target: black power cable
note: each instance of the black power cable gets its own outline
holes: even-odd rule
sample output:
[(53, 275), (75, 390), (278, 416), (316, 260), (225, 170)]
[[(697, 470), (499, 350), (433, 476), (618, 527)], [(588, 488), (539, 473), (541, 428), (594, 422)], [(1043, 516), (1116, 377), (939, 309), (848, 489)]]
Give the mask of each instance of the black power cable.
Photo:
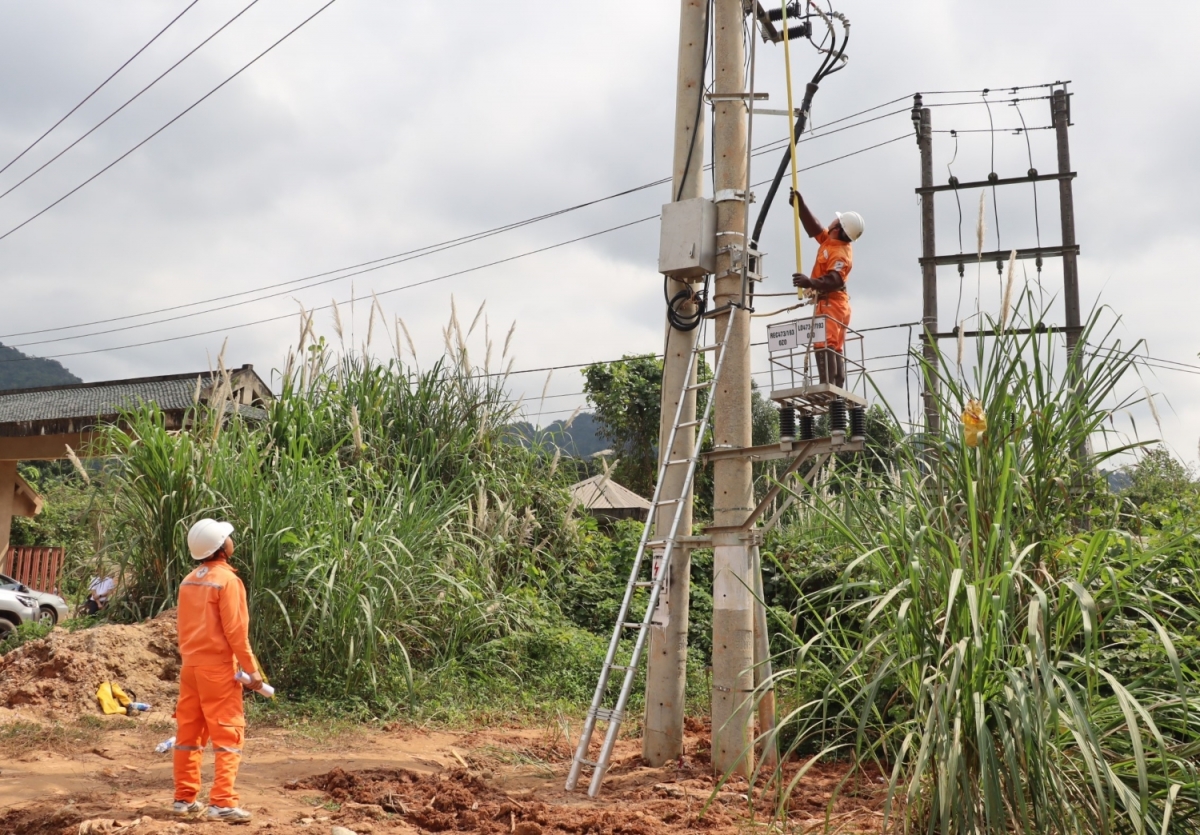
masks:
[[(807, 86), (794, 127), (794, 139), (799, 141), (805, 129), (811, 104), (822, 80), (840, 67), (835, 66), (844, 56), (849, 36), (849, 22), (843, 17), (838, 17), (843, 27), (843, 34), (839, 48), (836, 32), (832, 33), (832, 41), (823, 61)], [(752, 250), (757, 250), (767, 216), (791, 161), (791, 142), (785, 148), (782, 158), (758, 214), (748, 247)]]
[[(707, 309), (709, 290), (707, 277), (703, 289), (696, 290), (691, 284), (687, 284), (672, 297), (667, 297), (670, 278), (664, 276), (664, 295), (667, 305), (667, 318), (672, 328), (684, 332), (694, 330), (702, 321)], [(693, 312), (685, 312), (684, 305), (693, 304)]]

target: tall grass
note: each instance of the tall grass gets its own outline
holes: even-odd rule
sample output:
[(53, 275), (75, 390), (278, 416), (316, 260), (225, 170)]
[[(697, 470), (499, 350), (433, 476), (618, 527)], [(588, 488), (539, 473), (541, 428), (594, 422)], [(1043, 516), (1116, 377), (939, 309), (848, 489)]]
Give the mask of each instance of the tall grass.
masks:
[[(939, 400), (944, 436), (911, 437), (896, 449), (897, 465), (879, 474), (860, 467), (824, 498), (810, 494), (822, 535), (857, 554), (835, 583), (819, 589), (801, 589), (789, 665), (776, 682), (800, 702), (785, 719), (793, 749), (852, 759), (865, 773), (886, 775), (889, 829), (935, 833), (1008, 833), (1181, 832), (1196, 826), (1200, 810), (1200, 660), (1188, 635), (1200, 616), (1196, 595), (1197, 567), (1177, 541), (1151, 548), (1116, 528), (1118, 506), (1096, 474), (1097, 464), (1125, 449), (1120, 443), (1096, 451), (1114, 409), (1130, 405), (1116, 397), (1134, 355), (1091, 317), (1071, 365), (1056, 358), (1053, 336), (1016, 334), (1011, 328), (1041, 319), (1030, 307), (1022, 321), (977, 342), (973, 374), (958, 376), (944, 357), (924, 371), (943, 380)], [(982, 401), (989, 427), (978, 448), (963, 443), (958, 417), (969, 399)], [(800, 777), (780, 787), (782, 805)]]
[(579, 537), (566, 488), (570, 481), (550, 455), (501, 440), (513, 413), (500, 379), (468, 366), (464, 349), (421, 372), (399, 361), (336, 355), (321, 339), (288, 362), (279, 397), (269, 405), (264, 421), (227, 417), (220, 408), (196, 410), (189, 432), (166, 431), (161, 415), (151, 406), (127, 415), (127, 426), (108, 435), (118, 462), (115, 514), (107, 532), (127, 583), (118, 604), (129, 617), (144, 618), (173, 605), (179, 582), (193, 566), (184, 542), (189, 524), (207, 514), (235, 524), (236, 560), (250, 594), (253, 644), (268, 672), (291, 690), (395, 704), (412, 693), (414, 669), (429, 674), (530, 628), (544, 612), (537, 589), (556, 581)]

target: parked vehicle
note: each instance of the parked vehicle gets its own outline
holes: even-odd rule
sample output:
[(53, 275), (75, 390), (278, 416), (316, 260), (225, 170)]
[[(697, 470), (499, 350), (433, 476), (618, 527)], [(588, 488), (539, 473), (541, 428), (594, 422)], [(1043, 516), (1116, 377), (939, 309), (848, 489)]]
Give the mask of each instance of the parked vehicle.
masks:
[(0, 589), (0, 642), (8, 637), (20, 624), (37, 621), (39, 615), (39, 606), (37, 601), (28, 594), (6, 589)]
[(0, 574), (0, 590), (7, 590), (22, 594), (34, 599), (37, 604), (38, 615), (37, 620), (51, 626), (56, 625), (59, 621), (68, 617), (69, 609), (65, 600), (58, 595), (46, 592), (35, 591), (13, 578), (6, 575)]

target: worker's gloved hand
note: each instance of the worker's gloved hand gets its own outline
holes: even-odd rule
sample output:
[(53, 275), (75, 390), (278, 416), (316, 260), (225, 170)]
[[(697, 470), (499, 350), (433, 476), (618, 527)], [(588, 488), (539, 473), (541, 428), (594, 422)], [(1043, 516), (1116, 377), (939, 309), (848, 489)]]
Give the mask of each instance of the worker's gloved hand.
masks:
[(789, 189), (789, 204), (794, 207), (796, 204), (797, 196), (797, 192), (793, 189)]
[(793, 285), (797, 288), (812, 289), (812, 280), (807, 276), (801, 273), (795, 273), (793, 276)]
[(247, 689), (254, 691), (259, 691), (262, 687), (264, 683), (262, 676), (256, 671), (248, 673), (250, 682), (242, 685)]

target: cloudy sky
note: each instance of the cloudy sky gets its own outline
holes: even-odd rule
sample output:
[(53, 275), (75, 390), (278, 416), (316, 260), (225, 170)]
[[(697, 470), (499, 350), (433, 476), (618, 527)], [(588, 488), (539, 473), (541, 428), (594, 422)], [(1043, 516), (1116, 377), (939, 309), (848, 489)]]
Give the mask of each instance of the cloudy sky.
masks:
[[(16, 157), (185, 9), (185, 13), (104, 87), (0, 177), (0, 342), (61, 361), (86, 381), (205, 369), (228, 337), (227, 362), (278, 369), (296, 337), (298, 309), (339, 302), (347, 339), (365, 340), (372, 289), (388, 317), (404, 318), (423, 362), (438, 356), (453, 297), (462, 319), (483, 305), (496, 351), (514, 320), (515, 369), (568, 365), (660, 349), (662, 279), (656, 275), (657, 215), (669, 189), (650, 188), (443, 251), (424, 248), (584, 203), (670, 174), (678, 13), (675, 0), (535, 3), (338, 0), (194, 109), (44, 214), (33, 217), (129, 151), (325, 5), (326, 0), (38, 0), (0, 0), (0, 167)], [(969, 91), (926, 97), (934, 108), (936, 136), (935, 178), (981, 179), (1055, 167), (1052, 131), (965, 133), (989, 125), (983, 87), (997, 129), (1050, 124), (1044, 89), (1022, 90), (1019, 113), (1011, 87), (1071, 79), (1073, 164), (1083, 306), (1110, 305), (1124, 343), (1145, 339), (1148, 355), (1194, 367), (1147, 368), (1144, 381), (1157, 396), (1163, 434), (1179, 455), (1195, 461), (1200, 422), (1200, 373), (1193, 281), (1200, 246), (1195, 130), (1200, 119), (1199, 66), (1192, 43), (1200, 5), (1170, 1), (1143, 15), (1115, 2), (844, 2), (837, 6), (853, 21), (849, 66), (822, 86), (813, 109), (814, 138), (800, 147), (800, 162), (810, 167), (892, 139), (897, 140), (802, 174), (803, 190), (820, 216), (854, 207), (867, 218), (852, 277), (854, 325), (869, 329), (920, 318), (918, 156), (907, 111), (913, 91)], [(1040, 186), (1036, 226), (1031, 187), (1010, 187), (987, 199), (987, 249), (1058, 243), (1057, 189)], [(866, 345), (882, 387), (903, 419), (916, 412), (914, 381), (901, 367), (910, 332), (903, 327), (871, 332)], [(534, 420), (547, 423), (583, 402), (578, 370), (555, 371), (541, 403), (545, 372), (513, 376), (513, 396), (525, 395)], [(971, 266), (961, 284), (952, 268), (941, 276), (942, 329), (974, 311), (977, 280), (985, 308), (996, 309), (996, 270)], [(765, 237), (769, 293), (787, 290), (792, 244), (786, 213), (775, 210)], [(770, 44), (759, 48), (757, 89), (770, 91), (770, 107), (785, 107), (782, 53)], [(939, 252), (959, 251), (959, 210), (952, 195), (939, 198)], [(1049, 262), (1040, 280), (1052, 322), (1061, 322), (1061, 273)], [(962, 195), (962, 249), (974, 251), (978, 192)], [(105, 124), (33, 174), (223, 26), (227, 26)], [(753, 126), (756, 146), (786, 136), (784, 119), (761, 116)], [(352, 277), (346, 268), (413, 251), (416, 255)], [(794, 56), (799, 80), (816, 68), (813, 49), (801, 45)], [(869, 113), (831, 128), (882, 117), (820, 138), (822, 125), (871, 108)], [(768, 179), (779, 159), (774, 151), (757, 159), (754, 180)], [(1158, 433), (1143, 405), (1132, 410), (1143, 437)], [(636, 221), (634, 225), (521, 258), (517, 256)], [(332, 315), (323, 310), (317, 323), (332, 338)], [(377, 327), (372, 351), (391, 351)]]

